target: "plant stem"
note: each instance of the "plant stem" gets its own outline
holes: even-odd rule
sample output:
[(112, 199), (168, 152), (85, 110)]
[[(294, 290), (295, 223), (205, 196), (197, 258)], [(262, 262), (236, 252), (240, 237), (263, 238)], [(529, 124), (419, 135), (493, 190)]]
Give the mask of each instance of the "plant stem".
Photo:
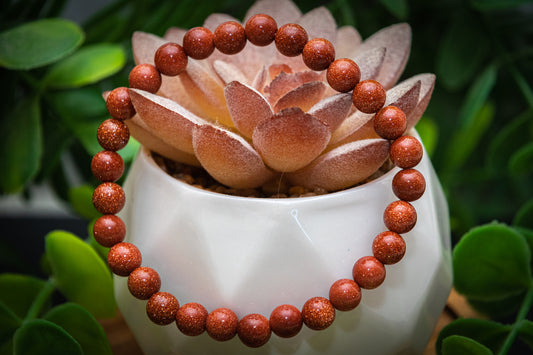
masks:
[(37, 296), (33, 302), (24, 320), (24, 321), (28, 321), (36, 318), (42, 310), (44, 304), (48, 301), (56, 287), (53, 281), (49, 279)]
[(515, 323), (514, 323), (510, 332), (507, 336), (503, 345), (497, 355), (503, 355), (507, 354), (515, 340), (518, 334), (519, 328), (521, 324), (522, 320), (526, 319), (528, 313), (533, 303), (533, 284), (531, 284), (522, 303), (522, 305), (518, 313)]

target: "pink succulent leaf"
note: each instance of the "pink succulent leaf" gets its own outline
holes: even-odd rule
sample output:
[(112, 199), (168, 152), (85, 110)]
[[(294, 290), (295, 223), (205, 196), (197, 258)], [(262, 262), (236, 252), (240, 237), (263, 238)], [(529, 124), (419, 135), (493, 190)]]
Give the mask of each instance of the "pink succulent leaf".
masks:
[(251, 86), (255, 89), (261, 92), (264, 88), (266, 84), (268, 77), (268, 71), (265, 65), (261, 70), (257, 72), (256, 76), (254, 78)]
[(341, 190), (363, 181), (375, 173), (386, 160), (388, 156), (390, 143), (386, 140), (378, 138), (356, 141), (338, 147), (322, 155), (309, 165), (300, 170), (286, 175), (288, 179), (291, 183), (311, 189), (319, 187), (331, 191)]
[(271, 103), (275, 103), (281, 97), (290, 91), (306, 83), (319, 80), (321, 76), (318, 73), (308, 70), (301, 72), (293, 73), (285, 70), (291, 70), (290, 66), (286, 68), (283, 66), (271, 66), (269, 69), (270, 74), (275, 76), (268, 86), (264, 87), (264, 91), (268, 96), (268, 98)]
[(132, 48), (134, 60), (136, 64), (154, 64), (154, 57), (155, 53), (160, 46), (168, 42), (168, 41), (155, 35), (139, 31), (135, 31), (132, 37)]
[(164, 35), (164, 39), (170, 42), (176, 43), (180, 45), (182, 45), (184, 36), (187, 31), (187, 30), (180, 28), (175, 27), (171, 27), (166, 31)]
[(308, 33), (309, 39), (318, 38), (322, 38), (326, 39), (335, 45), (337, 32), (337, 25), (330, 11), (326, 7), (321, 6), (310, 11), (302, 16), (298, 22)]
[(191, 112), (198, 116), (202, 116), (206, 114), (205, 113), (191, 94), (187, 87), (185, 87), (182, 81), (179, 76), (173, 77), (162, 75), (162, 84), (160, 88), (158, 93), (165, 97), (173, 100), (177, 102), (186, 109)]
[(228, 186), (235, 188), (252, 188), (259, 187), (275, 175), (267, 168), (259, 155), (247, 141), (238, 135), (222, 128), (209, 125), (204, 125), (195, 127), (193, 134), (193, 143), (196, 156), (209, 174), (218, 181)]
[(341, 26), (337, 31), (337, 39), (335, 48), (336, 50), (336, 58), (354, 58), (357, 46), (361, 45), (362, 39), (358, 31), (354, 27), (350, 26)]
[(225, 84), (227, 84), (233, 81), (237, 81), (247, 84), (248, 80), (244, 74), (239, 70), (239, 68), (228, 62), (220, 60), (216, 60), (213, 64), (213, 67), (215, 71)]
[(340, 93), (323, 99), (313, 106), (307, 113), (310, 114), (324, 123), (328, 125), (330, 132), (334, 132), (346, 118), (352, 106), (352, 95), (348, 93)]
[(259, 0), (250, 7), (246, 13), (243, 23), (245, 23), (251, 17), (256, 14), (266, 14), (274, 18), (277, 23), (278, 27), (288, 23), (296, 23), (302, 14), (297, 6), (291, 0)]
[(258, 91), (237, 81), (235, 81), (228, 84), (225, 88), (225, 92), (226, 102), (234, 125), (246, 138), (251, 138), (254, 130), (258, 123), (273, 116), (273, 112), (270, 105)]
[(386, 47), (380, 47), (378, 48), (374, 48), (364, 52), (355, 57), (354, 60), (360, 68), (361, 76), (361, 80), (366, 80), (371, 79), (376, 80), (379, 74), (384, 63), (386, 55)]
[(333, 133), (330, 142), (330, 147), (335, 147), (339, 145), (344, 143), (347, 139), (351, 135), (359, 130), (370, 122), (372, 122), (372, 118), (374, 117), (374, 114), (367, 114), (360, 111), (355, 111), (347, 117)]
[(305, 111), (307, 111), (322, 98), (326, 88), (326, 83), (319, 81), (315, 81), (304, 84), (292, 90), (280, 98), (274, 106), (274, 111), (278, 112), (286, 108), (293, 107), (298, 107)]
[(386, 99), (385, 106), (395, 106), (399, 108), (404, 112), (406, 116), (409, 116), (417, 105), (419, 98), (421, 86), (421, 80), (409, 80), (401, 83), (397, 85), (391, 89), (387, 91), (387, 95)]
[(283, 110), (270, 118), (259, 123), (253, 133), (253, 145), (258, 150), (266, 164), (275, 170), (282, 172), (286, 172), (295, 171), (305, 166), (315, 159), (325, 148), (330, 138), (330, 133), (328, 127), (316, 118), (303, 112), (300, 108), (294, 107)]
[(435, 74), (419, 74), (405, 81), (420, 81), (421, 85), (419, 98), (416, 106), (407, 117), (407, 131), (414, 127), (417, 123), (425, 111), (428, 105), (431, 98), (435, 83)]
[(240, 21), (233, 17), (227, 14), (217, 13), (213, 13), (208, 16), (205, 20), (203, 26), (204, 27), (208, 29), (212, 32), (214, 33), (217, 27), (221, 24), (228, 21), (234, 21), (240, 23)]

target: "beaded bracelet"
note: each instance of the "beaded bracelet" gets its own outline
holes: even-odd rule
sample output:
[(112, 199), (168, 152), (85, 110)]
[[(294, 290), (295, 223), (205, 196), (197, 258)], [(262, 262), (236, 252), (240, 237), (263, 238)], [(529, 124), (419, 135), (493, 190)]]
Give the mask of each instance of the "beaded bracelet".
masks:
[(176, 297), (167, 292), (159, 292), (162, 280), (154, 269), (142, 266), (141, 251), (134, 245), (123, 241), (126, 234), (125, 223), (116, 215), (125, 205), (125, 193), (116, 182), (123, 175), (124, 163), (117, 151), (123, 148), (129, 140), (129, 130), (123, 121), (136, 115), (127, 88), (121, 87), (112, 91), (105, 102), (112, 118), (103, 122), (97, 130), (97, 139), (104, 149), (93, 157), (91, 167), (94, 176), (103, 183), (94, 190), (93, 204), (103, 215), (94, 224), (94, 237), (102, 245), (110, 248), (107, 259), (110, 268), (115, 275), (127, 277), (130, 293), (138, 299), (147, 300), (146, 313), (155, 324), (166, 325), (174, 322), (184, 335), (195, 336), (206, 331), (214, 340), (227, 341), (237, 335), (246, 346), (260, 347), (268, 341), (272, 332), (281, 337), (287, 338), (295, 336), (304, 324), (312, 330), (326, 329), (334, 322), (336, 310), (347, 311), (357, 307), (361, 299), (361, 288), (374, 289), (383, 283), (386, 273), (385, 266), (399, 262), (405, 254), (406, 246), (401, 234), (408, 232), (416, 225), (417, 214), (410, 202), (419, 199), (426, 189), (423, 175), (414, 168), (422, 158), (422, 145), (415, 137), (404, 135), (406, 128), (406, 116), (402, 110), (393, 106), (384, 107), (386, 93), (381, 84), (373, 80), (360, 81), (360, 69), (354, 61), (344, 58), (335, 60), (335, 49), (327, 39), (317, 38), (309, 40), (306, 31), (299, 24), (289, 23), (278, 28), (274, 19), (262, 13), (250, 18), (244, 27), (237, 22), (231, 21), (220, 24), (213, 33), (205, 27), (195, 27), (185, 34), (182, 45), (167, 42), (156, 51), (154, 59), (155, 65), (139, 64), (132, 69), (129, 76), (129, 87), (156, 93), (161, 85), (161, 74), (174, 77), (186, 70), (188, 58), (205, 59), (216, 49), (225, 54), (236, 54), (243, 49), (247, 41), (258, 46), (266, 46), (273, 42), (280, 53), (290, 57), (301, 55), (305, 64), (311, 69), (317, 71), (327, 70), (326, 77), (329, 84), (334, 90), (341, 92), (353, 91), (352, 97), (354, 106), (364, 113), (375, 113), (374, 128), (378, 135), (392, 142), (389, 152), (391, 161), (402, 169), (393, 177), (392, 190), (399, 199), (386, 206), (383, 217), (387, 230), (375, 236), (372, 247), (373, 256), (364, 256), (356, 261), (352, 271), (353, 279), (339, 279), (331, 285), (328, 298), (315, 296), (307, 300), (301, 310), (292, 305), (284, 304), (275, 308), (268, 319), (260, 314), (247, 314), (239, 320), (236, 314), (228, 308), (219, 308), (209, 312), (199, 303), (190, 303), (180, 306)]

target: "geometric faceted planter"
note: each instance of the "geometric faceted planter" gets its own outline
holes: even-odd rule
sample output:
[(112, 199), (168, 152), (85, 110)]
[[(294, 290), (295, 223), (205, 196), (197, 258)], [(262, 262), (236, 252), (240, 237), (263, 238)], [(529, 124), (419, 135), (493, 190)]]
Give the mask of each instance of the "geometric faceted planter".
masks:
[[(142, 265), (154, 268), (162, 278), (161, 290), (174, 294), (180, 303), (199, 302), (209, 311), (222, 307), (230, 308), (241, 318), (246, 314), (259, 313), (268, 318), (276, 306), (289, 303), (300, 309), (309, 298), (317, 296), (327, 297), (332, 283), (341, 278), (352, 278), (353, 263), (362, 256), (372, 255), (372, 242), (375, 236), (386, 229), (383, 222), (383, 211), (388, 204), (397, 199), (391, 189), (392, 178), (399, 169), (395, 168), (369, 183), (342, 191), (314, 197), (279, 199), (236, 197), (201, 190), (171, 177), (156, 164), (147, 150), (142, 148), (130, 171), (124, 187), (127, 198), (126, 205), (120, 215), (127, 224), (127, 241), (135, 244), (143, 254)], [(145, 314), (146, 301), (135, 299), (128, 291), (126, 277), (115, 276), (115, 293), (121, 312), (144, 352), (148, 354), (401, 354), (422, 353), (448, 297), (452, 283), (449, 224), (447, 204), (440, 185), (429, 159), (425, 156), (416, 168), (426, 179), (426, 191), (420, 199), (412, 203), (417, 211), (418, 220), (414, 230), (403, 235), (407, 246), (406, 254), (399, 263), (386, 266), (386, 279), (382, 285), (372, 290), (362, 290), (362, 301), (354, 310), (346, 312), (336, 311), (336, 319), (327, 330), (313, 331), (304, 325), (301, 332), (292, 338), (286, 339), (273, 334), (268, 342), (258, 349), (248, 348), (236, 337), (226, 342), (215, 341), (205, 333), (195, 337), (186, 336), (178, 330), (175, 323), (165, 326), (154, 325)]]

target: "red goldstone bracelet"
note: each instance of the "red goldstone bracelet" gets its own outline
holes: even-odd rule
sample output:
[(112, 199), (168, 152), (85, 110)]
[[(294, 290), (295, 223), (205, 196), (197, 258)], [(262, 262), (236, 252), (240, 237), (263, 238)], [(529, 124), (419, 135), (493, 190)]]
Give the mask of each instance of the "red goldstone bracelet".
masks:
[(335, 49), (327, 39), (317, 38), (309, 40), (306, 32), (300, 25), (289, 23), (278, 28), (274, 18), (259, 13), (248, 20), (245, 27), (234, 21), (224, 22), (213, 33), (205, 27), (195, 27), (185, 34), (182, 45), (167, 42), (156, 51), (154, 59), (155, 65), (141, 64), (134, 67), (129, 76), (129, 87), (156, 93), (161, 85), (161, 75), (174, 76), (184, 72), (189, 57), (196, 59), (206, 59), (216, 49), (225, 54), (236, 54), (243, 49), (247, 41), (258, 46), (265, 46), (274, 42), (279, 52), (286, 56), (302, 56), (304, 63), (314, 71), (327, 70), (326, 77), (330, 87), (340, 92), (353, 91), (353, 104), (359, 110), (366, 113), (375, 113), (374, 129), (382, 138), (393, 141), (390, 147), (390, 158), (395, 165), (403, 169), (394, 176), (392, 183), (393, 192), (400, 199), (389, 204), (384, 211), (384, 223), (388, 230), (377, 235), (372, 244), (373, 256), (362, 257), (355, 262), (352, 273), (353, 279), (339, 279), (331, 285), (328, 298), (314, 297), (305, 302), (301, 310), (292, 305), (285, 304), (274, 308), (269, 319), (259, 314), (248, 314), (240, 319), (228, 308), (219, 308), (209, 312), (199, 303), (188, 303), (180, 307), (178, 300), (171, 293), (159, 292), (162, 280), (154, 269), (141, 266), (142, 257), (138, 247), (123, 241), (126, 234), (125, 223), (116, 215), (125, 205), (125, 194), (121, 187), (114, 182), (122, 176), (124, 164), (117, 151), (123, 148), (129, 140), (129, 130), (123, 121), (136, 115), (127, 88), (121, 87), (112, 91), (105, 102), (112, 118), (103, 122), (97, 130), (97, 139), (104, 150), (94, 155), (91, 166), (94, 176), (103, 183), (94, 190), (93, 204), (103, 215), (94, 224), (94, 237), (102, 246), (109, 247), (108, 264), (114, 274), (128, 277), (128, 288), (134, 297), (148, 301), (146, 307), (147, 316), (156, 324), (163, 325), (175, 322), (182, 333), (192, 336), (206, 332), (217, 341), (227, 341), (237, 334), (244, 344), (251, 347), (263, 346), (269, 339), (272, 332), (281, 337), (293, 337), (300, 331), (303, 324), (314, 330), (321, 330), (330, 326), (335, 318), (335, 310), (346, 311), (354, 309), (361, 301), (361, 288), (374, 289), (384, 282), (386, 272), (384, 265), (398, 263), (405, 254), (405, 242), (400, 235), (411, 230), (416, 223), (417, 217), (414, 207), (409, 203), (421, 197), (425, 190), (424, 176), (414, 168), (422, 159), (422, 146), (416, 138), (404, 134), (406, 129), (406, 117), (402, 110), (393, 106), (384, 107), (386, 93), (382, 85), (373, 80), (360, 81), (360, 69), (354, 61), (344, 58), (335, 60)]

